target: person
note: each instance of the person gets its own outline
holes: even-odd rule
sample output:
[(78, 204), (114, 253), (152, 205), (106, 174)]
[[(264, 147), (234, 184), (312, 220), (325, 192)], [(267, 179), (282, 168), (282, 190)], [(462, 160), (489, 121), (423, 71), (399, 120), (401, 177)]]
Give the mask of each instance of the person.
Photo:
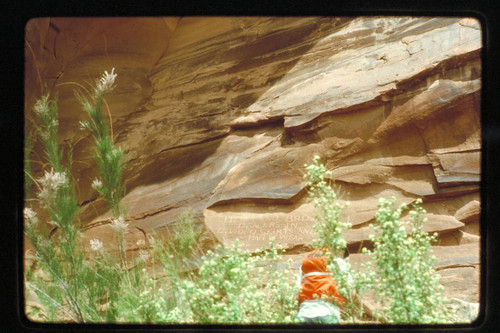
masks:
[[(335, 324), (340, 322), (340, 318), (341, 308), (345, 305), (346, 301), (340, 294), (338, 288), (331, 271), (328, 270), (327, 263), (328, 258), (324, 255), (324, 251), (317, 249), (306, 254), (302, 262), (300, 270), (298, 284), (300, 283), (300, 289), (298, 297), (299, 309), (297, 317), (301, 322), (308, 323), (316, 323)], [(343, 261), (342, 257), (333, 259)], [(344, 257), (348, 255), (347, 248)]]

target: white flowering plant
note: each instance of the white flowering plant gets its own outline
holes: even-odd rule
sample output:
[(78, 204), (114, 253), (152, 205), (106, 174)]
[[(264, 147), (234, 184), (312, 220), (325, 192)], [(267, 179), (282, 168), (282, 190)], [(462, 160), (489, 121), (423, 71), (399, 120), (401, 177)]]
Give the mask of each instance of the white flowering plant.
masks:
[[(37, 266), (28, 270), (26, 274), (26, 285), (29, 290), (36, 293), (41, 304), (45, 308), (44, 315), (46, 320), (55, 320), (61, 318), (73, 321), (84, 321), (86, 311), (92, 308), (88, 301), (88, 289), (85, 284), (88, 280), (88, 268), (84, 263), (83, 247), (80, 241), (79, 221), (78, 216), (79, 207), (74, 186), (69, 177), (72, 159), (71, 148), (67, 154), (67, 164), (63, 163), (64, 148), (59, 147), (57, 140), (58, 126), (58, 112), (56, 99), (51, 100), (48, 94), (37, 101), (34, 107), (35, 115), (39, 117), (39, 122), (33, 121), (36, 131), (45, 149), (45, 156), (47, 161), (43, 176), (37, 179), (33, 179), (39, 190), (38, 194), (39, 208), (43, 209), (50, 223), (41, 223), (35, 212), (35, 207), (25, 207), (25, 233), (35, 250), (35, 256), (37, 260)], [(34, 307), (34, 313), (40, 313), (40, 307)], [(54, 227), (51, 233), (46, 232), (48, 226)], [(41, 271), (47, 276), (47, 280), (42, 279)], [(29, 161), (25, 161), (25, 165), (29, 165)], [(30, 173), (28, 166), (26, 174)]]
[(104, 96), (115, 88), (115, 80), (117, 76), (114, 72), (114, 67), (111, 73), (105, 72), (96, 83), (93, 98), (88, 97), (80, 91), (74, 91), (80, 103), (88, 114), (89, 119), (80, 121), (80, 128), (89, 130), (94, 138), (96, 148), (94, 154), (94, 159), (97, 165), (99, 172), (99, 177), (93, 181), (92, 186), (96, 191), (106, 199), (115, 218), (123, 214), (119, 203), (125, 194), (125, 183), (122, 176), (123, 170), (126, 163), (123, 149), (115, 145), (110, 131), (111, 125), (106, 122), (103, 111)]
[(203, 259), (200, 268), (179, 283), (175, 289), (175, 298), (177, 306), (177, 321), (188, 323), (221, 323), (244, 324), (267, 323), (294, 323), (297, 312), (297, 303), (296, 296), (298, 291), (296, 285), (287, 278), (291, 275), (289, 263), (286, 267), (278, 269), (278, 262), (280, 258), (279, 249), (272, 241), (269, 249), (256, 254), (240, 249), (237, 241), (232, 247), (226, 248), (219, 246), (213, 251), (209, 251)]
[(344, 208), (338, 202), (336, 193), (329, 183), (327, 177), (331, 175), (331, 171), (326, 170), (325, 166), (321, 162), (321, 158), (316, 155), (313, 159), (313, 164), (305, 164), (306, 172), (304, 177), (307, 181), (306, 185), (309, 191), (311, 199), (319, 213), (315, 217), (316, 222), (314, 226), (316, 233), (318, 237), (313, 245), (318, 248), (324, 249), (328, 249), (333, 256), (340, 257), (344, 254), (347, 244), (343, 236), (345, 231), (351, 228), (351, 224), (341, 220), (341, 215)]
[(421, 206), (423, 200), (417, 199), (409, 213), (409, 220), (403, 220), (403, 213), (410, 208), (404, 204), (397, 208), (395, 206), (396, 199), (394, 197), (389, 200), (383, 198), (379, 199), (378, 211), (375, 216), (376, 221), (371, 225), (375, 233), (370, 238), (373, 243), (373, 250), (362, 249), (370, 256), (370, 263), (367, 268), (367, 285), (373, 290), (380, 308), (375, 314), (384, 322), (418, 324), (441, 323), (447, 322), (449, 318), (442, 293), (443, 288), (439, 283), (440, 276), (435, 272), (434, 265), (436, 260), (431, 251), (431, 244), (436, 241), (437, 234), (430, 235), (422, 229), (426, 220), (423, 216), (426, 212)]
[[(25, 150), (25, 171), (38, 187), (37, 201), (31, 207), (25, 206), (25, 233), (35, 250), (36, 264), (27, 270), (26, 275), (27, 292), (36, 294), (39, 304), (32, 307), (28, 315), (39, 320), (50, 321), (92, 322), (117, 321), (119, 317), (115, 303), (127, 288), (135, 288), (131, 274), (136, 273), (127, 267), (123, 241), (123, 236), (127, 229), (125, 210), (118, 205), (126, 190), (122, 180), (123, 158), (123, 150), (116, 148), (109, 134), (108, 124), (104, 120), (101, 109), (105, 94), (112, 90), (116, 75), (113, 70), (110, 74), (106, 73), (96, 82), (95, 93), (92, 99), (84, 98), (82, 94), (77, 92), (80, 101), (90, 116), (90, 120), (84, 123), (92, 132), (95, 138), (96, 146), (95, 158), (101, 177), (93, 182), (93, 187), (104, 196), (114, 215), (110, 222), (115, 232), (119, 256), (118, 259), (105, 250), (101, 240), (93, 239), (88, 242), (92, 253), (86, 254), (80, 229), (78, 200), (70, 175), (72, 158), (71, 147), (66, 156), (67, 163), (63, 163), (64, 150), (58, 143), (58, 119), (57, 98), (51, 99), (48, 94), (39, 99), (34, 106), (34, 114), (38, 117), (38, 121), (33, 121), (37, 135), (45, 148), (46, 165), (43, 176), (36, 179), (31, 177), (29, 156), (30, 149)], [(36, 207), (44, 212), (50, 222), (42, 223), (35, 211)], [(45, 230), (51, 225), (55, 228), (49, 233)], [(142, 260), (147, 255), (142, 252)], [(29, 142), (30, 148), (35, 143)]]
[(442, 287), (439, 283), (439, 276), (435, 271), (433, 266), (435, 259), (431, 252), (431, 244), (436, 241), (437, 234), (428, 235), (423, 229), (425, 211), (421, 206), (423, 200), (417, 199), (409, 213), (409, 220), (402, 221), (403, 213), (409, 208), (405, 205), (395, 208), (395, 198), (388, 200), (381, 198), (379, 202), (379, 209), (375, 216), (375, 221), (371, 226), (374, 232), (370, 237), (374, 250), (363, 248), (363, 252), (369, 255), (370, 261), (359, 271), (353, 270), (347, 257), (344, 261), (339, 257), (347, 245), (342, 234), (352, 226), (348, 223), (340, 221), (342, 207), (336, 203), (336, 193), (326, 181), (330, 173), (321, 162), (320, 157), (314, 156), (312, 164), (306, 166), (306, 177), (310, 194), (318, 211), (315, 227), (318, 237), (314, 245), (320, 248), (326, 248), (325, 254), (329, 259), (327, 264), (335, 279), (340, 293), (348, 301), (342, 311), (342, 319), (346, 322), (361, 322), (365, 316), (362, 299), (370, 291), (375, 295), (379, 310), (373, 313), (380, 322), (393, 323), (447, 323), (450, 317), (443, 305), (447, 303), (441, 295)]
[(339, 204), (337, 194), (328, 178), (331, 177), (331, 171), (327, 170), (320, 157), (316, 155), (313, 158), (313, 163), (305, 165), (306, 172), (304, 177), (307, 181), (306, 185), (309, 191), (310, 199), (319, 212), (315, 217), (316, 222), (314, 226), (317, 237), (313, 243), (314, 247), (323, 250), (325, 255), (328, 259), (327, 266), (332, 273), (337, 284), (340, 294), (347, 301), (341, 312), (343, 321), (359, 321), (363, 314), (363, 310), (360, 299), (362, 290), (361, 289), (364, 279), (358, 272), (353, 271), (348, 258), (342, 259), (347, 249), (347, 244), (343, 234), (353, 226), (348, 222), (342, 221), (342, 213), (348, 203), (343, 206)]

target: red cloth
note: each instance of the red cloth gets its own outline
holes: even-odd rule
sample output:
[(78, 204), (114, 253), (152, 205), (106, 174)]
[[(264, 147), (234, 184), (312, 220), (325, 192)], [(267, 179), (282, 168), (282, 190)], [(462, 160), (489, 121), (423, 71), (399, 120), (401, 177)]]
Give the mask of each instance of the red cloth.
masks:
[[(343, 297), (341, 297), (334, 279), (331, 275), (311, 275), (302, 279), (301, 284), (301, 289), (299, 293), (299, 304), (306, 300), (311, 300), (315, 299), (314, 295), (320, 297), (324, 294), (330, 300), (334, 300), (338, 305), (343, 306), (346, 301)], [(326, 266), (327, 258), (322, 255), (320, 250), (315, 250), (308, 253), (303, 260), (302, 267), (302, 275), (313, 272), (331, 273)]]

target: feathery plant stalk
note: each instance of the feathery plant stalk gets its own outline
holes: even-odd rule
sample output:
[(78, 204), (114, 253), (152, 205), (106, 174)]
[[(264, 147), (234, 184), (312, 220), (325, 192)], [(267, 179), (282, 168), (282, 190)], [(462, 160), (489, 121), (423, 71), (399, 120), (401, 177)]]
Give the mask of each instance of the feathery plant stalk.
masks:
[[(104, 197), (112, 213), (111, 225), (114, 231), (119, 257), (119, 267), (118, 272), (124, 278), (119, 281), (127, 285), (120, 287), (124, 290), (133, 290), (137, 289), (137, 271), (138, 267), (136, 266), (130, 271), (127, 263), (127, 259), (124, 234), (128, 231), (128, 225), (125, 221), (126, 217), (126, 209), (121, 207), (120, 203), (125, 194), (125, 183), (122, 176), (124, 167), (126, 163), (124, 160), (124, 150), (120, 147), (116, 147), (110, 134), (110, 126), (104, 118), (102, 109), (105, 95), (113, 90), (115, 86), (115, 80), (117, 76), (114, 72), (114, 67), (110, 73), (105, 71), (95, 84), (93, 96), (89, 98), (79, 91), (75, 91), (75, 95), (82, 106), (89, 116), (88, 120), (80, 121), (80, 125), (82, 130), (86, 129), (90, 131), (94, 139), (95, 145), (95, 150), (93, 156), (97, 166), (99, 177), (93, 181), (92, 186), (100, 195)], [(101, 257), (101, 260), (107, 260), (108, 265), (114, 265), (114, 260), (110, 255)], [(120, 297), (116, 293), (110, 296), (109, 302), (114, 306), (117, 300), (112, 296)], [(109, 274), (113, 274), (116, 272), (107, 272), (104, 269), (103, 273)]]
[(423, 217), (425, 210), (421, 207), (422, 199), (417, 199), (409, 213), (409, 221), (402, 221), (401, 218), (404, 211), (408, 210), (407, 206), (403, 204), (399, 208), (395, 207), (395, 200), (394, 196), (391, 200), (379, 199), (379, 209), (375, 216), (376, 221), (372, 226), (375, 234), (370, 237), (374, 244), (372, 252), (363, 248), (363, 253), (368, 253), (372, 263), (368, 270), (368, 278), (370, 286), (375, 292), (376, 298), (382, 308), (377, 314), (381, 319), (390, 323), (409, 323), (413, 324), (442, 323), (447, 321), (448, 316), (441, 293), (443, 288), (439, 283), (440, 276), (436, 273), (433, 266), (436, 260), (431, 251), (431, 244), (436, 241), (437, 234), (429, 235), (423, 231), (423, 226), (426, 221)]
[[(62, 310), (69, 318), (79, 321), (85, 321), (84, 310), (85, 304), (81, 296), (85, 291), (82, 285), (81, 277), (86, 274), (83, 263), (84, 259), (78, 240), (80, 236), (77, 215), (79, 208), (74, 187), (70, 180), (69, 174), (71, 167), (71, 153), (68, 153), (68, 166), (64, 166), (62, 161), (63, 151), (57, 143), (58, 125), (58, 114), (56, 98), (50, 101), (48, 93), (36, 102), (34, 110), (40, 121), (39, 124), (34, 123), (37, 132), (45, 148), (45, 156), (50, 167), (50, 171), (45, 170), (45, 175), (37, 180), (40, 189), (38, 196), (41, 206), (51, 219), (50, 223), (58, 229), (57, 235), (51, 238), (45, 234), (43, 226), (39, 223), (35, 212), (29, 207), (25, 207), (25, 232), (35, 248), (37, 258), (40, 263), (40, 267), (49, 277), (50, 281), (45, 283), (38, 277), (26, 283), (38, 295), (41, 302), (53, 311)], [(61, 288), (64, 291), (62, 295), (58, 292)], [(29, 278), (34, 276), (28, 274)]]
[(59, 126), (58, 119), (57, 94), (52, 101), (50, 98), (50, 93), (43, 96), (35, 103), (34, 110), (40, 121), (40, 125), (34, 122), (35, 127), (45, 149), (45, 154), (48, 161), (55, 170), (55, 171), (60, 173), (65, 172), (62, 163), (63, 151), (59, 149), (59, 146), (57, 141), (58, 127)]
[(94, 180), (93, 186), (106, 200), (112, 211), (113, 216), (117, 219), (125, 214), (120, 207), (120, 202), (125, 194), (125, 185), (122, 178), (123, 169), (125, 165), (123, 149), (115, 146), (112, 138), (109, 133), (109, 125), (104, 118), (102, 109), (105, 94), (113, 90), (116, 76), (113, 69), (109, 74), (106, 70), (101, 78), (96, 83), (93, 97), (90, 99), (81, 92), (77, 90), (75, 93), (79, 101), (88, 114), (90, 119), (80, 122), (81, 129), (89, 129), (94, 138), (96, 147), (94, 156), (99, 172), (100, 179)]
[(89, 129), (93, 136), (95, 141), (95, 146), (94, 159), (98, 168), (99, 178), (94, 180), (92, 186), (98, 193), (104, 197), (110, 208), (113, 216), (111, 223), (116, 235), (121, 264), (126, 270), (126, 254), (124, 246), (124, 235), (128, 226), (125, 222), (126, 214), (125, 210), (119, 205), (125, 193), (125, 184), (122, 178), (123, 169), (125, 165), (123, 148), (114, 146), (113, 139), (109, 132), (109, 125), (104, 118), (102, 109), (105, 95), (114, 89), (115, 80), (117, 75), (112, 68), (111, 73), (105, 72), (96, 82), (92, 98), (88, 98), (81, 92), (77, 90), (75, 94), (80, 103), (88, 113), (89, 119), (80, 122), (81, 129)]
[(313, 160), (313, 164), (306, 164), (306, 173), (304, 177), (308, 182), (306, 184), (315, 207), (319, 210), (319, 214), (315, 215), (316, 222), (314, 226), (318, 239), (314, 245), (315, 247), (328, 249), (333, 256), (338, 257), (342, 256), (347, 246), (345, 239), (343, 237), (343, 233), (351, 227), (351, 223), (340, 221), (341, 213), (344, 208), (337, 203), (337, 196), (335, 192), (328, 183), (326, 177), (330, 176), (332, 171), (327, 171), (319, 156), (314, 156)]
[[(95, 135), (97, 148), (95, 156), (102, 179), (102, 187), (93, 184), (108, 201), (115, 217), (111, 222), (119, 243), (121, 268), (116, 266), (113, 256), (99, 251), (98, 240), (91, 240), (91, 247), (97, 255), (92, 256), (90, 261), (86, 259), (77, 215), (79, 208), (74, 187), (70, 180), (69, 174), (71, 169), (72, 155), (71, 147), (67, 154), (67, 165), (62, 164), (64, 151), (57, 143), (58, 123), (57, 98), (51, 100), (47, 94), (37, 101), (34, 110), (40, 121), (34, 123), (36, 131), (44, 147), (50, 171), (45, 171), (45, 175), (37, 180), (37, 185), (40, 189), (38, 196), (40, 207), (44, 209), (58, 230), (54, 237), (48, 236), (31, 207), (25, 207), (25, 233), (35, 247), (36, 261), (39, 268), (36, 272), (31, 270), (26, 273), (26, 286), (37, 295), (42, 308), (36, 307), (34, 312), (41, 313), (48, 320), (67, 320), (77, 322), (117, 321), (116, 301), (124, 288), (132, 288), (129, 273), (124, 268), (123, 234), (127, 228), (124, 218), (124, 211), (120, 209), (119, 203), (125, 191), (121, 178), (123, 166), (123, 151), (119, 148), (115, 148), (108, 134), (107, 126), (102, 117), (101, 107), (105, 93), (112, 90), (116, 74), (106, 72), (97, 83), (92, 102), (80, 95), (82, 103), (92, 119), (86, 123)], [(27, 146), (25, 154), (27, 158), (31, 146)]]
[(25, 194), (27, 194), (31, 188), (32, 184), (32, 178), (31, 165), (30, 156), (34, 146), (35, 142), (34, 134), (26, 129), (25, 130), (25, 134), (24, 157), (24, 170), (25, 174), (24, 181), (24, 188)]
[[(331, 176), (331, 172), (322, 164), (319, 156), (314, 156), (312, 164), (305, 164), (306, 172), (304, 178), (308, 181), (306, 185), (309, 191), (310, 198), (319, 212), (315, 217), (316, 222), (314, 226), (318, 238), (313, 243), (314, 247), (324, 250), (328, 259), (327, 266), (332, 273), (338, 286), (340, 294), (347, 300), (346, 304), (342, 310), (342, 318), (345, 320), (359, 318), (363, 315), (363, 310), (359, 298), (360, 297), (363, 277), (353, 271), (349, 262), (349, 258), (341, 259), (346, 250), (347, 244), (343, 236), (346, 231), (352, 227), (350, 223), (341, 221), (341, 215), (344, 208), (338, 204), (336, 192), (327, 181), (327, 177)], [(348, 202), (344, 205), (348, 206)]]

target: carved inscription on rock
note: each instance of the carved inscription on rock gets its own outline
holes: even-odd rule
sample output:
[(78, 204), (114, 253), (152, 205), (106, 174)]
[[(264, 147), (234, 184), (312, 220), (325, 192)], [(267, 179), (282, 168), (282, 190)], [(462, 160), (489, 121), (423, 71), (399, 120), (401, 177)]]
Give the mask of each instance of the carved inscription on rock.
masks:
[(261, 214), (247, 214), (239, 212), (235, 213), (226, 212), (222, 213), (218, 213), (210, 210), (205, 210), (205, 222), (208, 228), (214, 233), (218, 240), (226, 246), (230, 246), (238, 239), (242, 248), (253, 250), (260, 249), (269, 245), (269, 241), (274, 238), (276, 243), (286, 248), (301, 244), (309, 244), (315, 237), (315, 232), (313, 228), (314, 220), (311, 216), (304, 214), (297, 213), (293, 214), (275, 213)]

